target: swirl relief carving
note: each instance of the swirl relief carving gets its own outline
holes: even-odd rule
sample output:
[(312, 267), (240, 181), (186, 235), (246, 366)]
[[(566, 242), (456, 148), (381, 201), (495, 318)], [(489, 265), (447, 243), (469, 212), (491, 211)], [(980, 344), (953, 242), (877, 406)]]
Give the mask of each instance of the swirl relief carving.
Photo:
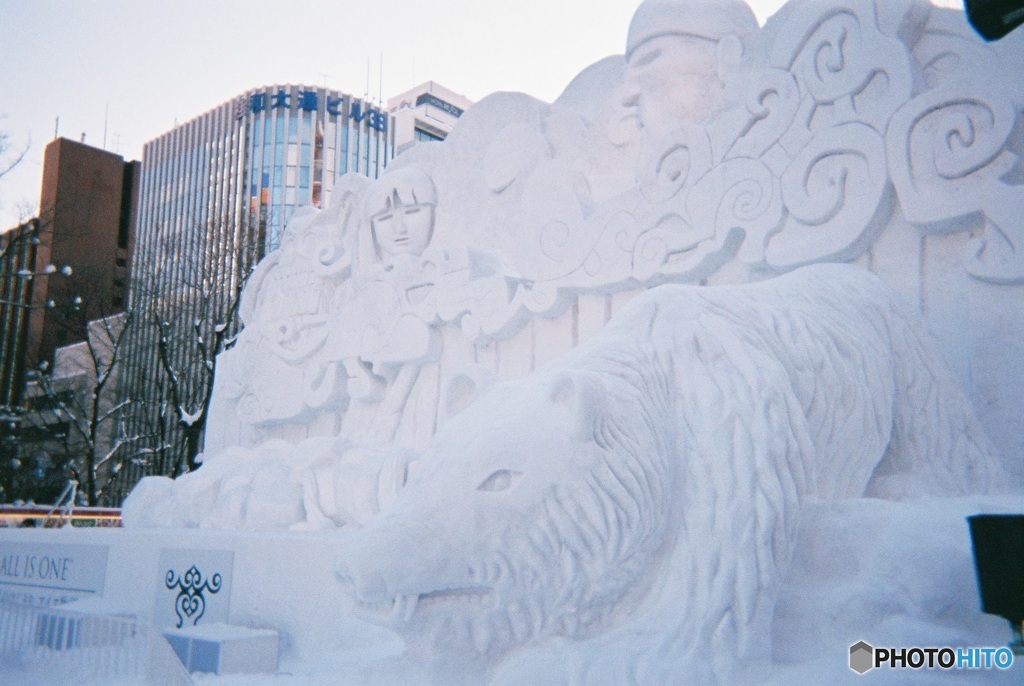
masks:
[[(219, 368), (219, 389), (242, 422), (267, 428), (329, 414), (344, 427), (360, 424), (353, 406), (384, 407), (400, 419), (407, 401), (445, 365), (478, 361), (467, 349), (514, 340), (536, 319), (572, 318), (580, 296), (599, 299), (667, 282), (696, 283), (775, 274), (813, 263), (853, 261), (868, 253), (896, 217), (927, 233), (972, 232), (962, 265), (973, 278), (996, 284), (1024, 284), (1024, 186), (1019, 129), (1024, 90), (996, 49), (980, 43), (958, 14), (915, 2), (790, 2), (762, 29), (735, 15), (696, 31), (684, 8), (675, 25), (646, 14), (629, 37), (626, 56), (603, 64), (587, 98), (549, 104), (503, 95), (449, 142), (420, 151), (413, 164), (397, 159), (380, 182), (347, 179), (334, 190), (341, 202), (322, 214), (295, 215), (278, 252), (266, 258), (247, 288), (242, 313), (248, 327)], [(698, 82), (710, 89), (697, 108), (686, 99)], [(610, 139), (608, 121), (628, 121), (631, 125)], [(561, 347), (579, 339), (577, 324), (570, 324)], [(614, 184), (597, 159), (614, 159)], [(608, 316), (602, 303), (593, 319), (600, 325)], [(544, 341), (532, 337), (530, 361)], [(396, 423), (375, 439), (391, 440)], [(529, 115), (508, 113), (510, 101)]]
[(1007, 183), (1004, 179), (1018, 164), (1020, 158), (1007, 148), (1008, 140), (1018, 121), (1018, 114), (1010, 100), (995, 89), (964, 84), (959, 88), (948, 86), (924, 93), (906, 104), (894, 117), (888, 135), (889, 171), (906, 218), (928, 230), (961, 230), (982, 224), (985, 230), (973, 242), (965, 261), (965, 268), (977, 278), (998, 283), (1024, 283), (1024, 221), (1018, 209), (1024, 205), (1024, 187)]
[[(263, 426), (304, 422), (317, 413), (332, 414), (345, 426), (359, 424), (353, 407), (385, 407), (400, 422), (408, 397), (425, 404), (453, 365), (487, 360), (491, 367), (526, 370), (549, 354), (535, 331), (559, 328), (559, 350), (581, 341), (580, 298), (588, 331), (603, 324), (615, 308), (609, 299), (658, 284), (741, 281), (778, 274), (810, 263), (873, 260), (876, 241), (901, 221), (926, 234), (972, 232), (961, 264), (973, 278), (996, 284), (1024, 284), (1024, 174), (1020, 117), (1024, 90), (1006, 55), (1024, 54), (1019, 41), (994, 48), (980, 43), (959, 14), (910, 0), (791, 1), (762, 28), (737, 2), (725, 14), (705, 17), (681, 0), (675, 14), (641, 13), (627, 40), (626, 55), (605, 60), (551, 106), (521, 95), (497, 95), (461, 123), (448, 141), (396, 159), (378, 182), (346, 180), (337, 208), (293, 218), (279, 251), (266, 259), (248, 286), (242, 312), (248, 327), (219, 369), (219, 393), (231, 399), (242, 421)], [(393, 439), (395, 423), (374, 440)], [(629, 123), (609, 134), (609, 122)], [(269, 393), (269, 386), (290, 388), (287, 393)]]

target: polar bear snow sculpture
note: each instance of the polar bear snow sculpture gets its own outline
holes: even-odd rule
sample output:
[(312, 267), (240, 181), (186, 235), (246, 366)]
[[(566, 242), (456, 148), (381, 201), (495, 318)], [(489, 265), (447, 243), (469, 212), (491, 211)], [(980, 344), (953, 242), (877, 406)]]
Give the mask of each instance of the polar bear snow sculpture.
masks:
[(755, 285), (712, 287), (663, 286), (641, 295), (597, 336), (526, 379), (493, 386), (441, 428), (413, 469), (398, 500), (352, 537), (339, 573), (369, 619), (393, 626), (406, 638), (411, 654), (446, 655), (449, 663), (475, 662), (500, 673), (539, 655), (541, 683), (616, 684), (737, 683), (744, 666), (765, 665), (776, 591), (791, 555), (801, 505), (810, 498), (905, 497), (986, 491), (998, 477), (998, 464), (957, 383), (917, 318), (886, 285), (868, 273), (848, 266), (815, 266)]

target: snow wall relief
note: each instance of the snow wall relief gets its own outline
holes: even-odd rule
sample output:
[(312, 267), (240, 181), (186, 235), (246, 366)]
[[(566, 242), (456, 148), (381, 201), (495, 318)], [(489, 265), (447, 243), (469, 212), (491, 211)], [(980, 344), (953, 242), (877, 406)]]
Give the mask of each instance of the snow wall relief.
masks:
[(519, 646), (572, 640), (588, 643), (590, 667), (567, 668), (581, 684), (632, 677), (651, 684), (699, 667), (695, 683), (730, 682), (743, 667), (768, 658), (772, 610), (796, 540), (799, 513), (808, 499), (970, 494), (1021, 481), (1024, 389), (1024, 184), (1020, 31), (988, 46), (974, 35), (961, 14), (910, 0), (791, 1), (761, 28), (745, 3), (729, 0), (646, 0), (630, 22), (625, 55), (609, 57), (584, 70), (552, 105), (517, 93), (495, 93), (468, 110), (445, 143), (414, 146), (376, 182), (351, 174), (338, 179), (329, 209), (300, 211), (246, 286), (238, 344), (219, 358), (203, 467), (177, 481), (146, 479), (124, 506), (128, 525), (356, 530), (338, 574), (367, 615), (399, 630), (412, 650), (469, 655), (489, 668)]
[(358, 442), (403, 443), (421, 448), (437, 428), (443, 387), (465, 364), (475, 363), (506, 379), (521, 376), (591, 336), (637, 291), (668, 282), (708, 285), (761, 280), (813, 262), (851, 262), (878, 274), (924, 311), (1001, 448), (1016, 445), (1022, 421), (1006, 408), (1014, 398), (983, 371), (1019, 352), (990, 350), (993, 333), (1013, 332), (1021, 319), (1020, 307), (1006, 306), (1024, 280), (1020, 112), (1024, 86), (1013, 68), (1022, 42), (1016, 34), (989, 46), (977, 39), (960, 14), (915, 2), (865, 2), (791, 2), (761, 30), (744, 4), (675, 2), (642, 4), (630, 26), (626, 57), (611, 57), (584, 71), (552, 106), (521, 94), (496, 93), (472, 108), (445, 144), (418, 147), (393, 162), (387, 175), (375, 184), (353, 175), (340, 179), (331, 209), (296, 215), (280, 250), (266, 259), (250, 282), (243, 310), (248, 332), (222, 361), (208, 449), (339, 433)]

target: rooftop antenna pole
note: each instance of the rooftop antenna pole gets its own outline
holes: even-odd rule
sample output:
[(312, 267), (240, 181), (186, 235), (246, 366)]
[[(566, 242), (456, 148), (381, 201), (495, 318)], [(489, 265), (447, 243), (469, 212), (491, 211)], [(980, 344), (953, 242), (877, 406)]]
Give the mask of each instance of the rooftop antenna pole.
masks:
[(55, 120), (55, 122), (54, 139), (58, 138), (59, 126), (59, 116), (57, 116)]
[(107, 144), (107, 132), (108, 122), (109, 106), (109, 102), (105, 105), (104, 128), (102, 149), (106, 150)]

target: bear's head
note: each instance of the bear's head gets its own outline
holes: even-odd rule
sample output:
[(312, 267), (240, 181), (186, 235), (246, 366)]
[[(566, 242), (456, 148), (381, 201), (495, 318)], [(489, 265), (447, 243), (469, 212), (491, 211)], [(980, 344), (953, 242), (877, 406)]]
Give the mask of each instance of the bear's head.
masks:
[[(409, 471), (406, 483), (396, 502), (351, 537), (339, 573), (369, 620), (395, 627), (418, 652), (494, 655), (544, 636), (583, 637), (601, 629), (644, 591), (647, 572), (665, 538), (663, 509), (668, 481), (664, 446), (648, 431), (653, 422), (621, 386), (592, 372), (565, 372), (495, 385), (444, 425)], [(625, 406), (630, 411), (614, 413), (609, 408)]]

